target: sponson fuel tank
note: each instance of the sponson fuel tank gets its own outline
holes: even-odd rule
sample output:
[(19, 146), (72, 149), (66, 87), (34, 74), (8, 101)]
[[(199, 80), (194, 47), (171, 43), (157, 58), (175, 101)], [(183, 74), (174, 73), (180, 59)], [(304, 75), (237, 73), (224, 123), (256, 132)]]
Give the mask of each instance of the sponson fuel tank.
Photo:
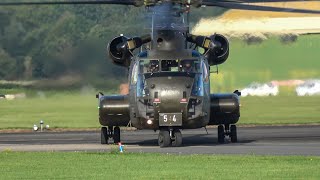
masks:
[(240, 110), (239, 97), (238, 95), (234, 93), (229, 93), (231, 94), (211, 94), (210, 97), (210, 118), (209, 125), (230, 124), (234, 124), (239, 120), (240, 116)]
[(127, 126), (130, 120), (129, 109), (129, 100), (127, 95), (117, 95), (113, 96), (104, 96), (100, 97), (99, 108), (99, 120), (101, 125), (106, 126)]

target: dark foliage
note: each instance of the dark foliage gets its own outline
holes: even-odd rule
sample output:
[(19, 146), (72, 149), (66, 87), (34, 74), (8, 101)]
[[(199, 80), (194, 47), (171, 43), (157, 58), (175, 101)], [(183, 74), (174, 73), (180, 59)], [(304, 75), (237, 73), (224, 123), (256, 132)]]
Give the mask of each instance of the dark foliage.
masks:
[[(102, 84), (98, 82), (116, 79), (120, 82), (125, 80), (127, 75), (125, 68), (118, 67), (114, 65), (109, 61), (106, 53), (107, 42), (119, 34), (124, 34), (128, 36), (141, 35), (149, 31), (145, 28), (147, 24), (144, 14), (144, 8), (126, 7), (114, 5), (105, 6), (89, 5), (84, 6), (76, 5), (66, 6), (61, 5), (57, 6), (39, 6), (17, 7), (0, 7), (0, 79), (14, 80), (19, 79), (38, 79), (47, 78), (52, 79), (67, 75), (75, 75), (81, 78), (83, 83)], [(214, 13), (212, 8), (204, 10), (196, 10), (192, 17), (193, 24), (202, 16), (213, 16), (221, 13), (223, 9), (218, 9)]]

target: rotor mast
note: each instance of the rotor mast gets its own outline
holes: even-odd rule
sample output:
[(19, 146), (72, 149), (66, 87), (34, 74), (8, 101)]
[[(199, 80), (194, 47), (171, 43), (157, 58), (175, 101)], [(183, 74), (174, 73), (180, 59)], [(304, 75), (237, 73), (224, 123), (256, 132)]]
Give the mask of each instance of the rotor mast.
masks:
[(152, 36), (151, 50), (158, 51), (182, 51), (186, 49), (185, 42), (186, 44), (186, 38), (185, 40), (186, 35), (189, 31), (189, 24), (186, 5), (180, 3), (176, 3), (171, 1), (165, 1), (154, 6), (150, 6), (147, 8), (148, 12), (151, 17), (151, 38)]

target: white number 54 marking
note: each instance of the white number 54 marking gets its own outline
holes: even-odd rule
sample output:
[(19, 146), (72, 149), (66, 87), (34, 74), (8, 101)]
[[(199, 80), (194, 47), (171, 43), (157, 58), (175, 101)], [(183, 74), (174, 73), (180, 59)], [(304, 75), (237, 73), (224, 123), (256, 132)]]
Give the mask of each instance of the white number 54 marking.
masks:
[(176, 122), (177, 121), (176, 116), (177, 115), (173, 115), (173, 122)]

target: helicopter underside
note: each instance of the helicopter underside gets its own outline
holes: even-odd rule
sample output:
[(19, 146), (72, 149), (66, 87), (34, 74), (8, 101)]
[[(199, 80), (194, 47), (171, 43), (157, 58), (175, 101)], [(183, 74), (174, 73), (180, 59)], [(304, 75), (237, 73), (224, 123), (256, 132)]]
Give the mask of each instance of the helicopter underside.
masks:
[[(152, 119), (147, 116), (136, 118), (132, 121), (133, 126), (134, 126), (139, 129), (149, 129), (153, 130), (166, 129), (194, 129), (204, 127), (208, 124), (209, 119), (208, 115), (209, 116), (206, 112), (198, 111), (196, 115), (189, 116), (186, 114), (190, 114), (190, 112), (182, 112), (176, 111), (178, 112), (153, 112), (152, 115)], [(187, 108), (186, 106), (185, 109)]]
[[(139, 112), (140, 116), (136, 118), (132, 118), (132, 125), (139, 129), (149, 129), (153, 130), (166, 129), (193, 129), (205, 127), (208, 125), (218, 125), (222, 124), (225, 125), (236, 124), (240, 117), (239, 100), (238, 95), (232, 93), (228, 94), (211, 94), (209, 103), (205, 102), (203, 97), (190, 97), (185, 103), (181, 102), (176, 104), (176, 111), (161, 111), (161, 110), (158, 104), (155, 104), (148, 113), (147, 111), (143, 111)], [(148, 105), (143, 105), (144, 109), (148, 109)]]
[[(113, 138), (115, 143), (120, 142), (120, 131), (119, 126), (131, 126), (141, 129), (160, 130), (159, 137), (159, 145), (162, 147), (166, 147), (170, 145), (176, 146), (180, 146), (182, 142), (182, 138), (180, 129), (193, 129), (205, 127), (208, 125), (218, 125), (218, 140), (220, 143), (224, 142), (224, 138), (226, 135), (231, 137), (231, 142), (236, 142), (236, 127), (234, 124), (240, 119), (239, 98), (237, 94), (231, 93), (233, 94), (211, 94), (209, 98), (209, 103), (205, 103), (204, 98), (195, 97), (191, 97), (187, 99), (182, 98), (175, 106), (174, 111), (163, 111), (160, 104), (163, 102), (156, 100), (150, 108), (148, 100), (139, 99), (136, 106), (130, 108), (129, 96), (127, 95), (103, 96), (99, 97), (99, 119), (102, 126), (101, 135), (102, 143), (107, 143), (107, 139), (111, 137)], [(134, 109), (140, 109), (140, 111), (134, 111)], [(141, 112), (141, 108), (146, 109)], [(175, 99), (169, 98), (171, 100)]]
[[(198, 104), (197, 106), (193, 106), (192, 112), (188, 111), (188, 103), (181, 103), (180, 107), (183, 111), (157, 112), (160, 103), (155, 103), (154, 108), (150, 111), (131, 112), (131, 114), (139, 114), (139, 117), (133, 117), (130, 122), (130, 118), (129, 105), (128, 96), (118, 95), (116, 96), (104, 96), (100, 98), (99, 113), (99, 118), (101, 126), (127, 126), (131, 124), (134, 127), (138, 129), (145, 129), (158, 130), (165, 127), (169, 127), (183, 129), (191, 129), (200, 128), (206, 126), (209, 122), (209, 114), (202, 111), (202, 103)], [(136, 105), (139, 106), (143, 106), (145, 110), (151, 108), (147, 105)], [(140, 101), (137, 102), (140, 103)]]

